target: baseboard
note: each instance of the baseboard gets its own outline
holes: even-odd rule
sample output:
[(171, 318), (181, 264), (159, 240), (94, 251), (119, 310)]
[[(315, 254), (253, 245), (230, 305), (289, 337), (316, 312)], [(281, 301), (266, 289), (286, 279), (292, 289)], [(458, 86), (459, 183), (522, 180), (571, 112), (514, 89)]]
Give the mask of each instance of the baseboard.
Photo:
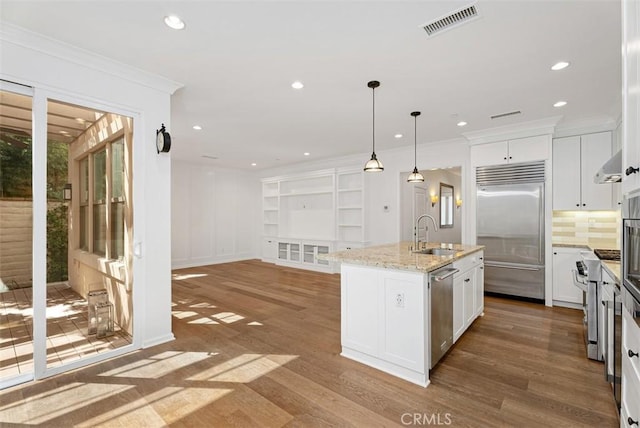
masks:
[(153, 338), (149, 340), (144, 341), (142, 348), (148, 348), (175, 340), (175, 335), (174, 337), (173, 333), (170, 333), (164, 336)]

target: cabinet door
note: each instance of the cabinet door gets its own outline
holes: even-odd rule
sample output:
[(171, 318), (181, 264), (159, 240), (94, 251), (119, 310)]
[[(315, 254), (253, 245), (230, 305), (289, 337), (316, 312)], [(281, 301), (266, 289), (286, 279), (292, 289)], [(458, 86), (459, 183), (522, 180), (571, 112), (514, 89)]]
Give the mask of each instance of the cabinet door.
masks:
[(278, 256), (278, 244), (276, 240), (272, 238), (263, 238), (262, 249), (262, 260), (275, 260)]
[(510, 140), (508, 146), (508, 159), (509, 163), (513, 163), (526, 162), (540, 160), (545, 160), (549, 158), (549, 135), (541, 135), (539, 136), (530, 137), (514, 140)]
[(465, 319), (464, 324), (468, 327), (475, 318), (475, 306), (474, 302), (475, 296), (475, 270), (471, 270), (464, 274), (463, 278), (464, 307), (464, 315)]
[(474, 317), (480, 316), (484, 310), (484, 266), (482, 265), (475, 268), (475, 288), (474, 311)]
[(454, 342), (460, 337), (464, 330), (465, 325), (464, 304), (464, 276), (460, 275), (454, 278), (453, 289), (453, 320)]
[(471, 162), (473, 166), (480, 166), (504, 164), (508, 162), (508, 144), (507, 140), (502, 142), (498, 142), (487, 144), (483, 144), (471, 146), (470, 150)]
[(553, 157), (553, 166), (552, 170), (553, 184), (553, 201), (552, 205), (554, 210), (579, 210), (581, 206), (580, 194), (581, 188), (580, 183), (581, 179), (580, 158), (581, 147), (579, 136), (566, 137), (554, 139), (552, 147)]
[(566, 302), (580, 304), (582, 303), (582, 291), (573, 284), (573, 275), (572, 270), (576, 268), (576, 261), (580, 260), (580, 249), (570, 248), (563, 248), (553, 247), (553, 264), (552, 268), (553, 286), (552, 296), (554, 301)]
[(640, 42), (640, 5), (634, 1), (623, 1), (622, 5), (623, 15), (623, 32), (622, 36), (623, 46), (623, 106), (622, 110), (623, 142), (623, 172), (622, 191), (626, 194), (640, 189), (640, 172), (634, 173), (627, 176), (624, 171), (629, 167), (640, 168), (640, 93), (637, 89), (640, 85), (640, 50), (636, 48)]
[(601, 133), (582, 135), (581, 140), (582, 196), (582, 209), (591, 210), (612, 210), (612, 186), (608, 184), (595, 184), (594, 177), (596, 173), (611, 156), (611, 132), (603, 132)]

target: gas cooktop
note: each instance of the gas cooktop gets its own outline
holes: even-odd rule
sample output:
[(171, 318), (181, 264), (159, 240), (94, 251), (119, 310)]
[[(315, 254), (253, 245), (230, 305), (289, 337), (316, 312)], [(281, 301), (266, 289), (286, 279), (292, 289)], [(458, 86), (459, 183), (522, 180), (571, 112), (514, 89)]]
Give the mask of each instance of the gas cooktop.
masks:
[(602, 249), (594, 249), (594, 252), (597, 257), (602, 260), (615, 261), (620, 261), (621, 259), (620, 254), (620, 250)]

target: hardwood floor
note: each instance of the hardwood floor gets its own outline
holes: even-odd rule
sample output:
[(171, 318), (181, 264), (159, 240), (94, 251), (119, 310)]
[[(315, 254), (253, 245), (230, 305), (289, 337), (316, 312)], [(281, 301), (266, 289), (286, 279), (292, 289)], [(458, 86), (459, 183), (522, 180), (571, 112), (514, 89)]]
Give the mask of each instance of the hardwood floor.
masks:
[(619, 426), (610, 387), (603, 380), (603, 365), (585, 358), (580, 311), (486, 297), (485, 316), (477, 320), (431, 373), (431, 385), (425, 389), (339, 356), (340, 348), (340, 309), (339, 276), (279, 267), (254, 260), (174, 271), (173, 287), (173, 329), (177, 340), (83, 369), (0, 392), (0, 419), (5, 427), (15, 424), (40, 424), (48, 426), (165, 426), (224, 427), (421, 426), (438, 424), (459, 427)]

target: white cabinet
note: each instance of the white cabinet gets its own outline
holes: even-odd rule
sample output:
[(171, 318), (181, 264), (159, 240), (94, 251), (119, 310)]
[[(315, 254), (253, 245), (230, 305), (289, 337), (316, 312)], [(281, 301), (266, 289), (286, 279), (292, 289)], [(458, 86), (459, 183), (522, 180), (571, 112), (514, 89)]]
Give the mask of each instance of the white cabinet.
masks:
[(428, 338), (429, 326), (428, 311), (429, 305), (428, 274), (420, 273), (342, 264), (341, 273), (341, 336), (342, 350), (341, 355), (361, 362), (423, 386), (428, 385)]
[(610, 159), (612, 150), (611, 131), (597, 133), (553, 139), (553, 210), (608, 210), (615, 209), (612, 205), (612, 186), (608, 184), (596, 184), (593, 177), (606, 160)]
[(622, 308), (622, 368), (621, 391), (621, 419), (620, 427), (626, 427), (637, 428), (640, 422), (640, 326), (631, 314), (631, 307), (630, 303), (633, 299), (629, 292), (622, 286), (622, 298), (627, 306)]
[(549, 158), (549, 135), (541, 135), (524, 138), (485, 144), (480, 144), (471, 146), (471, 161), (473, 166), (497, 165), (501, 164), (527, 162), (538, 160), (545, 160)]
[[(622, 36), (623, 72), (622, 87), (623, 99), (622, 108), (623, 146), (622, 167), (623, 173), (622, 190), (625, 195), (640, 189), (640, 171), (634, 173), (640, 166), (640, 90), (640, 51), (638, 47), (640, 43), (640, 6), (637, 1), (622, 1), (623, 29)], [(626, 175), (627, 168), (631, 174)]]
[(278, 255), (278, 243), (276, 239), (271, 237), (267, 237), (262, 239), (262, 260), (268, 262), (273, 262), (277, 259)]
[(581, 259), (580, 252), (585, 250), (577, 248), (553, 247), (552, 282), (552, 288), (553, 304), (560, 306), (567, 306), (576, 308), (582, 304), (583, 296), (583, 292), (574, 285), (572, 270), (576, 270), (576, 262)]
[(453, 326), (454, 334), (453, 338), (454, 342), (460, 337), (477, 317), (483, 312), (484, 304), (484, 277), (483, 252), (477, 252), (454, 262), (452, 266), (460, 271), (454, 275), (453, 292)]
[(300, 253), (301, 245), (299, 242), (278, 242), (278, 253), (277, 257), (279, 261), (284, 262), (294, 262), (299, 263), (301, 260), (301, 251)]
[(302, 245), (303, 249), (302, 263), (318, 266), (329, 266), (329, 262), (325, 260), (318, 259), (318, 255), (323, 254), (329, 254), (330, 244), (314, 243), (305, 243)]

